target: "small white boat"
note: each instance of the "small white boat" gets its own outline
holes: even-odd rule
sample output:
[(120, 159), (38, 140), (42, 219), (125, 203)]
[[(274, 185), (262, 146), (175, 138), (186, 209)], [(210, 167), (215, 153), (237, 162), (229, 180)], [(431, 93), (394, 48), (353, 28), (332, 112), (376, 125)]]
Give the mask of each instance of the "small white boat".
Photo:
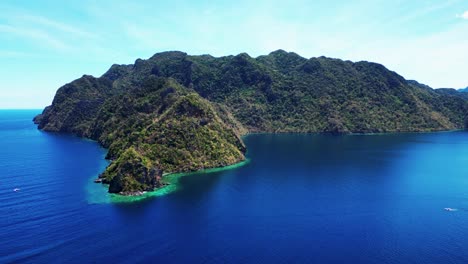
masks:
[(20, 191), (20, 189), (18, 188), (14, 188), (13, 191), (16, 192)]
[(444, 208), (444, 210), (449, 211), (457, 211), (457, 209), (453, 208)]

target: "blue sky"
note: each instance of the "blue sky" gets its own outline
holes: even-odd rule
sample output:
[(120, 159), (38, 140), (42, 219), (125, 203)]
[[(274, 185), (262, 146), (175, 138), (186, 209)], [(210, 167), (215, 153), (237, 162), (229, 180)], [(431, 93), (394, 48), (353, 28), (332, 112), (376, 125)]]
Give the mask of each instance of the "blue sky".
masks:
[(181, 50), (191, 54), (210, 54), (218, 56), (247, 52), (252, 56), (262, 55), (278, 49), (293, 51), (305, 57), (326, 56), (358, 61), (363, 60), (378, 62), (399, 73), (408, 79), (415, 79), (434, 87), (452, 87), (459, 88), (468, 86), (468, 0), (420, 0), (416, 1), (400, 0), (389, 0), (267, 1), (180, 1), (137, 1), (101, 0), (61, 1), (43, 0), (31, 1), (1, 0), (0, 5), (0, 108), (41, 108), (50, 104), (56, 91), (60, 86), (85, 74), (100, 76), (114, 63), (127, 64), (132, 63), (138, 58), (147, 58), (157, 52), (169, 50)]

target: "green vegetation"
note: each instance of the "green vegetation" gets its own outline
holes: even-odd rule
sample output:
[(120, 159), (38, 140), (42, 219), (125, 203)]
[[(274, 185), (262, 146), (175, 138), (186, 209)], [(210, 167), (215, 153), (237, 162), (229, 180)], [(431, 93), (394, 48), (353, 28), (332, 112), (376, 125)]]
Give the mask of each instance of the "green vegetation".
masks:
[(155, 167), (149, 159), (136, 151), (133, 146), (128, 148), (120, 155), (118, 159), (111, 163), (104, 173), (100, 176), (104, 182), (109, 184), (109, 191), (113, 193), (121, 193), (137, 191), (150, 191), (154, 189), (154, 187), (161, 187), (161, 183), (162, 171)]
[(84, 76), (60, 88), (50, 106), (34, 120), (45, 131), (68, 132), (96, 140), (109, 149), (107, 158), (113, 161), (101, 176), (102, 182), (110, 184), (109, 192), (131, 193), (151, 190), (163, 186), (162, 173), (185, 172), (230, 165), (244, 160), (245, 147), (239, 136), (249, 132), (319, 132), (338, 133), (407, 132), (447, 130), (464, 128), (468, 106), (468, 95), (452, 89), (434, 89), (413, 81), (409, 81), (379, 64), (366, 62), (352, 62), (322, 57), (306, 59), (296, 54), (279, 50), (255, 59), (244, 53), (237, 55), (216, 58), (208, 55), (190, 56), (181, 52), (166, 52), (157, 54), (147, 60), (137, 59), (134, 65), (114, 65), (101, 77)]

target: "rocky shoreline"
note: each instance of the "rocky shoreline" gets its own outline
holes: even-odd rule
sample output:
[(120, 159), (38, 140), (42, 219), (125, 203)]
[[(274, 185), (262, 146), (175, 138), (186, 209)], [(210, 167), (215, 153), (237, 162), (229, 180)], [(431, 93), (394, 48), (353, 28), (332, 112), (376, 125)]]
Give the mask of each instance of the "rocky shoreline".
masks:
[[(206, 168), (198, 170), (186, 172), (172, 173), (163, 173), (162, 178), (166, 177), (177, 176), (189, 175), (202, 172), (207, 173), (215, 172), (225, 170), (233, 169), (244, 165), (250, 162), (250, 160), (246, 158), (246, 159), (240, 161), (233, 164), (229, 164), (222, 166), (218, 167)], [(129, 197), (136, 196), (143, 196), (149, 192), (153, 192), (173, 184), (175, 184), (174, 182), (161, 180), (160, 182), (160, 186), (148, 190), (142, 191), (126, 191), (113, 194)], [(109, 185), (105, 181), (101, 173), (94, 181), (94, 183)]]
[(133, 192), (123, 192), (119, 193), (119, 195), (128, 196), (140, 196), (145, 194), (146, 193), (148, 192), (146, 191), (137, 191)]
[[(161, 188), (163, 188), (171, 184), (167, 183), (161, 183), (160, 186), (153, 188), (155, 189), (144, 191), (124, 191), (116, 193), (113, 194), (115, 194), (125, 196), (141, 196), (149, 192), (155, 191)], [(94, 183), (109, 185), (109, 184), (105, 182), (103, 178), (99, 178), (98, 176), (98, 178), (94, 180)]]

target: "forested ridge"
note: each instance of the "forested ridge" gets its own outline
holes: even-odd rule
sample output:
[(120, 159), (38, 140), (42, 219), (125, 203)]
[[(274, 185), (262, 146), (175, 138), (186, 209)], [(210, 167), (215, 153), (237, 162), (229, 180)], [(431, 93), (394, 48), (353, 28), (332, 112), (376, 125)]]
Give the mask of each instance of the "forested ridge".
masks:
[(434, 89), (414, 81), (409, 81), (379, 64), (368, 62), (354, 62), (322, 57), (306, 59), (294, 53), (278, 50), (267, 55), (254, 58), (244, 53), (235, 56), (215, 57), (209, 55), (193, 56), (178, 51), (158, 53), (146, 60), (138, 59), (131, 65), (113, 65), (105, 74), (98, 78), (86, 75), (60, 88), (50, 106), (34, 119), (40, 130), (71, 133), (96, 140), (109, 150), (107, 158), (113, 161), (100, 177), (103, 182), (109, 184), (111, 192), (130, 194), (141, 191), (148, 191), (163, 185), (163, 173), (192, 171), (228, 165), (244, 160), (245, 147), (240, 136), (250, 132), (311, 132), (344, 133), (409, 132), (448, 130), (464, 128), (468, 104), (468, 93), (462, 93), (452, 89)]

